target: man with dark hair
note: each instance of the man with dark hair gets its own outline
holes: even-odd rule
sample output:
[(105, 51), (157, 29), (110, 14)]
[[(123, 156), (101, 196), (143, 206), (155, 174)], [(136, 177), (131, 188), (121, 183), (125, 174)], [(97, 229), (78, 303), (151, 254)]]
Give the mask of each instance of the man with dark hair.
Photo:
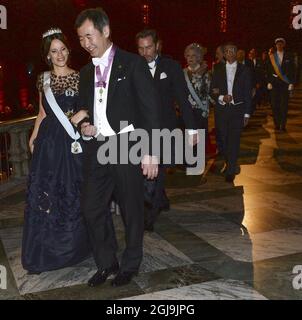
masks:
[(159, 43), (159, 39), (157, 33), (154, 29), (145, 29), (136, 34), (136, 40), (137, 42), (141, 39), (149, 37), (151, 37), (154, 44), (156, 44), (157, 47)]
[[(88, 286), (96, 286), (105, 282), (110, 275), (117, 274), (112, 283), (113, 287), (127, 284), (138, 272), (143, 256), (143, 241), (144, 225), (143, 212), (144, 208), (143, 197), (143, 175), (153, 180), (158, 174), (157, 158), (148, 154), (142, 154), (142, 160), (141, 165), (116, 163), (100, 164), (97, 155), (99, 148), (106, 142), (96, 137), (105, 137), (106, 141), (112, 136), (116, 137), (118, 147), (122, 144), (122, 136), (139, 127), (146, 130), (151, 138), (151, 129), (159, 127), (158, 112), (159, 99), (145, 60), (140, 57), (117, 48), (110, 40), (110, 26), (108, 17), (104, 11), (98, 8), (85, 10), (78, 16), (75, 25), (81, 46), (92, 56), (92, 62), (82, 68), (80, 75), (80, 86), (79, 109), (88, 109), (89, 119), (78, 122), (83, 138), (87, 140), (84, 153), (84, 180), (82, 196), (82, 208), (90, 236), (94, 258), (99, 271), (88, 281)], [(113, 191), (120, 207), (125, 228), (126, 247), (119, 267), (116, 254), (117, 250), (117, 243), (112, 218), (109, 210), (109, 206)], [(127, 157), (129, 161), (129, 148), (126, 148)]]
[[(189, 94), (185, 80), (184, 74), (180, 65), (175, 61), (165, 56), (159, 55), (159, 48), (158, 37), (156, 31), (151, 29), (145, 29), (136, 35), (137, 46), (139, 54), (147, 60), (150, 71), (153, 77), (155, 85), (160, 97), (160, 129), (166, 128), (173, 131), (177, 126), (177, 120), (175, 107), (175, 103), (177, 103), (181, 111), (184, 121), (186, 129), (196, 129), (196, 125), (194, 120), (194, 116), (188, 99)], [(159, 166), (159, 173), (156, 182), (151, 185), (151, 190), (153, 187), (153, 195), (152, 203), (149, 203), (149, 207), (145, 206), (145, 230), (153, 232), (154, 224), (160, 212), (167, 204), (167, 198), (164, 191), (165, 173), (165, 166)], [(197, 131), (193, 130), (188, 132), (191, 134), (192, 144), (197, 143)]]
[[(212, 68), (212, 73), (216, 71), (216, 70), (220, 68), (224, 68), (226, 62), (224, 56), (223, 49), (223, 45), (221, 45), (217, 47), (215, 53), (215, 61)], [(216, 159), (217, 159), (223, 156), (223, 151), (222, 140), (217, 129), (215, 128), (216, 148)], [(220, 170), (222, 173), (224, 166), (223, 168), (219, 168), (219, 172)]]
[(285, 132), (286, 130), (287, 116), (288, 110), (289, 92), (294, 89), (294, 74), (295, 76), (294, 62), (292, 57), (289, 53), (285, 51), (286, 42), (284, 38), (278, 38), (275, 40), (276, 52), (269, 55), (270, 59), (270, 63), (268, 65), (267, 79), (268, 83), (267, 87), (271, 92), (271, 102), (272, 106), (275, 129), (278, 132)]
[(240, 147), (240, 136), (244, 125), (247, 125), (250, 114), (251, 108), (252, 91), (251, 76), (249, 68), (237, 62), (237, 47), (233, 44), (229, 43), (224, 46), (224, 54), (226, 61), (225, 66), (216, 69), (213, 74), (211, 86), (211, 95), (216, 102), (215, 109), (215, 121), (216, 127), (222, 140), (223, 153), (226, 163), (226, 174), (225, 178), (227, 182), (233, 182), (236, 172), (237, 163)]
[(224, 65), (226, 63), (223, 52), (223, 46), (221, 45), (217, 47), (215, 53), (215, 58), (216, 60), (213, 66), (214, 70), (213, 68), (214, 71), (215, 67), (217, 67), (220, 63)]
[(77, 29), (81, 27), (86, 21), (87, 20), (91, 21), (95, 29), (97, 30), (101, 33), (103, 33), (103, 29), (107, 26), (109, 26), (109, 18), (105, 11), (104, 12), (102, 8), (98, 8), (94, 9), (88, 9), (81, 12), (76, 19), (75, 24), (75, 28)]

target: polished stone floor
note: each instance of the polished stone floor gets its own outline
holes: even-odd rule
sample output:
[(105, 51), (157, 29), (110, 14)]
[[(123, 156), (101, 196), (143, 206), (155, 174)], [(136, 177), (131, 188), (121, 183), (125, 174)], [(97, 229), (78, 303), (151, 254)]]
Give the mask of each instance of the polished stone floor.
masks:
[[(167, 191), (172, 204), (171, 210), (162, 214), (153, 233), (146, 233), (144, 241), (144, 258), (139, 275), (127, 286), (119, 288), (112, 288), (109, 281), (99, 288), (89, 288), (86, 284), (87, 279), (95, 272), (95, 265), (91, 258), (76, 266), (39, 275), (27, 275), (20, 263), (20, 248), (22, 233), (24, 198), (24, 186), (17, 184), (11, 192), (5, 192), (2, 184), (0, 191), (0, 264), (6, 266), (8, 275), (7, 290), (0, 289), (0, 299), (136, 299), (154, 300), (245, 299), (249, 300), (302, 299), (302, 285), (300, 281), (301, 290), (293, 288), (294, 277), (293, 268), (302, 263), (302, 90), (297, 90), (291, 99), (287, 133), (274, 133), (270, 108), (266, 105), (260, 108), (242, 135), (240, 162), (241, 171), (232, 184), (226, 183), (216, 169), (220, 165), (212, 158), (208, 160), (206, 171), (207, 182), (201, 185), (199, 177), (186, 177), (180, 168), (167, 177)], [(119, 216), (114, 216), (120, 247), (123, 248), (123, 227)]]

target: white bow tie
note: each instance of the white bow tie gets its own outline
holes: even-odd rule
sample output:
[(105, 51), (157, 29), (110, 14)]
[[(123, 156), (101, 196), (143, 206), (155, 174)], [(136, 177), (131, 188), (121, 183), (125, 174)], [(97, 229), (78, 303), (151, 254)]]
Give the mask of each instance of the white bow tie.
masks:
[(149, 63), (148, 64), (150, 69), (152, 69), (156, 67), (156, 61), (155, 60)]
[(104, 65), (102, 66), (107, 67), (109, 63), (108, 58), (109, 57), (105, 57), (100, 58), (92, 58), (92, 61), (95, 66)]

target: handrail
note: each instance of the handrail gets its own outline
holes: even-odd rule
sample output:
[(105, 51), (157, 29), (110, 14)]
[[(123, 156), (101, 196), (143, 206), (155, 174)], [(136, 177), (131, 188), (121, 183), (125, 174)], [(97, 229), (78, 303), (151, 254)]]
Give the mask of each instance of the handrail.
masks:
[(30, 122), (36, 119), (37, 116), (33, 116), (29, 117), (24, 117), (16, 119), (1, 121), (0, 122), (0, 130), (5, 128), (5, 130), (8, 126), (17, 125), (21, 123), (24, 124), (22, 123)]

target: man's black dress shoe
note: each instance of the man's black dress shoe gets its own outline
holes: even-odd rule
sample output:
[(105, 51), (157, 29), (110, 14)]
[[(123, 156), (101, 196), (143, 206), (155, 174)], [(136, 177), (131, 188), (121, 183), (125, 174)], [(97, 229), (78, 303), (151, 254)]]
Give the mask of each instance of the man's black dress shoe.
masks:
[(119, 272), (116, 276), (112, 281), (112, 286), (115, 287), (126, 285), (130, 283), (133, 277), (137, 275), (139, 273), (136, 271), (134, 272)]
[(169, 203), (165, 203), (161, 208), (162, 211), (170, 211), (170, 203), (168, 202)]
[(231, 183), (234, 181), (235, 178), (235, 175), (229, 174), (227, 176), (226, 174), (225, 181)]
[(32, 271), (28, 271), (27, 274), (30, 275), (40, 275), (41, 273), (42, 272)]
[(118, 272), (119, 268), (119, 264), (118, 263), (114, 263), (110, 268), (103, 269), (99, 269), (88, 281), (88, 286), (93, 287), (103, 284), (107, 279), (109, 276), (114, 275)]

